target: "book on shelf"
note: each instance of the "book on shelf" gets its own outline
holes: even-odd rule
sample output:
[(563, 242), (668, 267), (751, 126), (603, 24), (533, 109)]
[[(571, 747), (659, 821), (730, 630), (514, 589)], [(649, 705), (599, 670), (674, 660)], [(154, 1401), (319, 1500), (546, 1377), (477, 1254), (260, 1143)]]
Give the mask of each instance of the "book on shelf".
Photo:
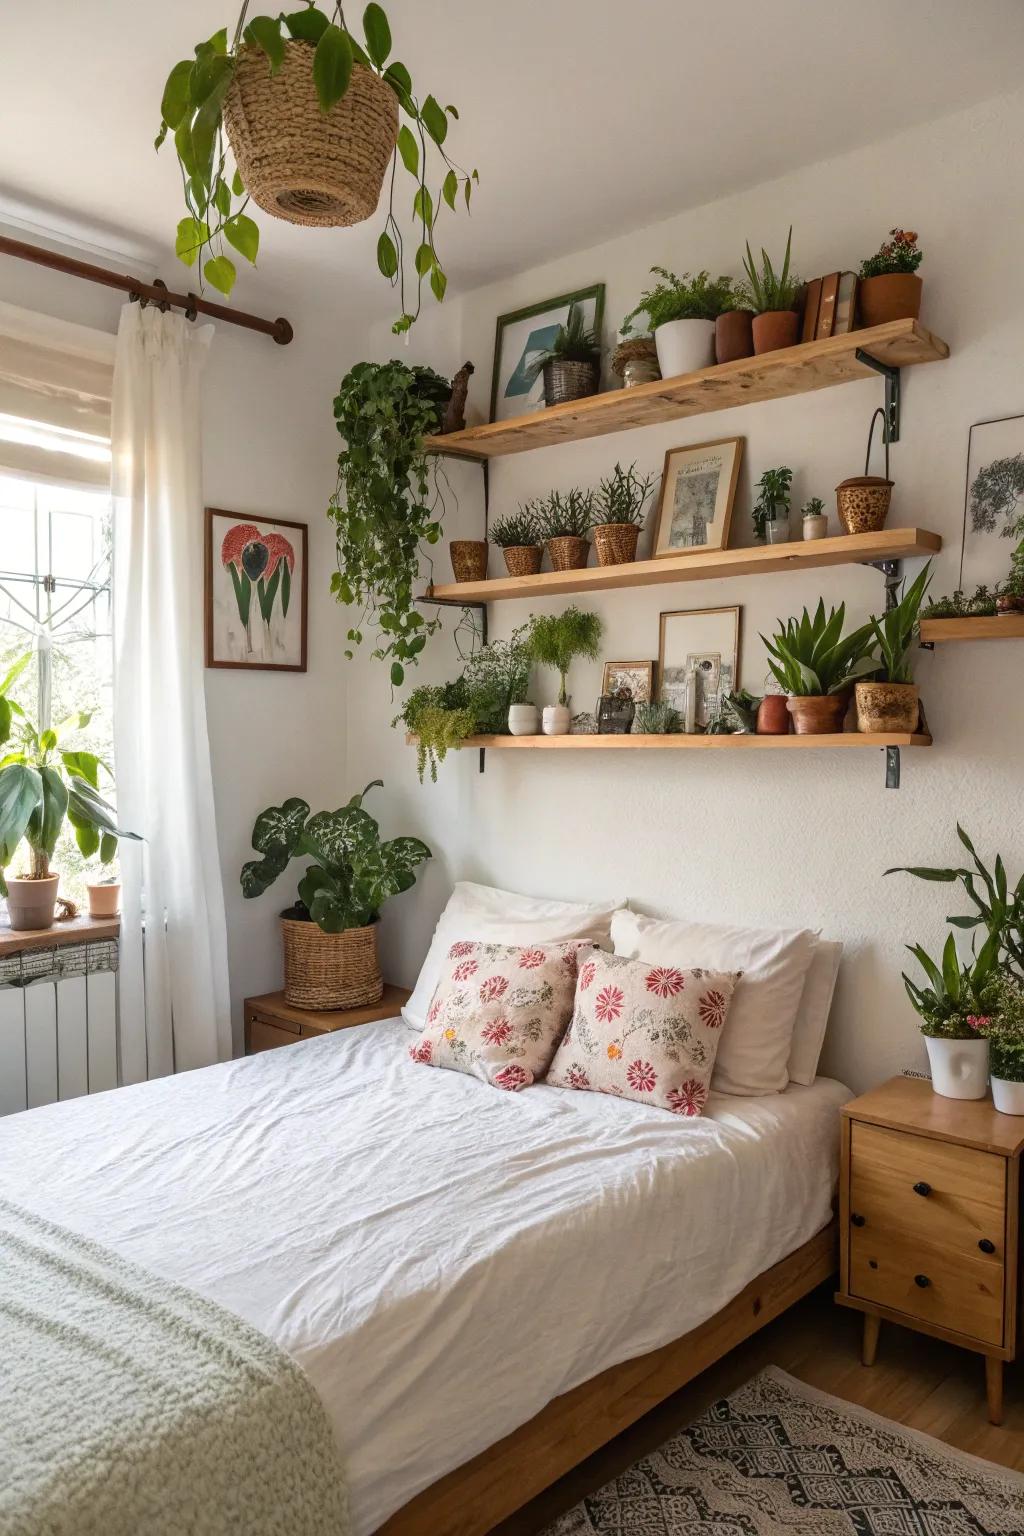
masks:
[(819, 304), (820, 300), (822, 282), (822, 278), (816, 278), (806, 284), (801, 341), (806, 342), (815, 340)]
[(840, 273), (835, 272), (822, 277), (820, 298), (815, 335), (816, 339), (823, 339), (832, 335), (836, 301), (839, 289)]
[(855, 327), (858, 278), (854, 272), (847, 271), (839, 274), (839, 283), (834, 312), (832, 330), (832, 335), (849, 334)]

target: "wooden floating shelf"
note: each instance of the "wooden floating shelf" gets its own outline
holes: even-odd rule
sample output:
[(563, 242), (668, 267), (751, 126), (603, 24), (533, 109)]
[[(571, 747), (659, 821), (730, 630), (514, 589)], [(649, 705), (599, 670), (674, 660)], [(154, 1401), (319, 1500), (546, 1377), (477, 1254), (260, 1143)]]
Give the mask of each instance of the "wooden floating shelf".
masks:
[(856, 356), (861, 349), (882, 365), (898, 368), (946, 359), (950, 347), (914, 320), (900, 320), (707, 368), (695, 372), (552, 406), (536, 413), (426, 438), (426, 450), (478, 461), (763, 401), (791, 396), (878, 375)]
[[(519, 598), (552, 596), (620, 588), (758, 574), (933, 555), (943, 547), (940, 535), (919, 528), (888, 528), (877, 532), (718, 551), (696, 551), (619, 565), (547, 572), (521, 577), (499, 577), (479, 582), (453, 583), (428, 587), (425, 599), (453, 605)], [(997, 622), (1008, 624), (1015, 622), (1005, 617)]]
[(984, 639), (1024, 638), (1024, 614), (1007, 615), (922, 619), (920, 625), (920, 639), (923, 644)]
[[(754, 734), (716, 735), (684, 734), (660, 735), (593, 735), (531, 736), (483, 735), (467, 738), (461, 746), (491, 750), (662, 750), (799, 750), (841, 748), (931, 747), (931, 735), (916, 733), (861, 733), (851, 732), (822, 735), (758, 735)], [(407, 744), (417, 744), (415, 735), (406, 735)]]

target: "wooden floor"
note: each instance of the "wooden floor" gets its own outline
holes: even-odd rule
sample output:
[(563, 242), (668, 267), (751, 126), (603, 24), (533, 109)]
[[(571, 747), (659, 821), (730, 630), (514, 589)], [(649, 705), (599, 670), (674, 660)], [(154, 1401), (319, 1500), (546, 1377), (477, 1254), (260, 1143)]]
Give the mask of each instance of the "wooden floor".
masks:
[(667, 1439), (700, 1414), (707, 1405), (737, 1388), (766, 1365), (773, 1364), (815, 1387), (931, 1435), (972, 1454), (1024, 1471), (1024, 1361), (1006, 1365), (1005, 1421), (997, 1428), (986, 1421), (983, 1358), (889, 1324), (883, 1324), (876, 1366), (865, 1369), (859, 1359), (861, 1317), (833, 1305), (831, 1285), (816, 1292), (767, 1327), (499, 1527), (493, 1536), (533, 1536), (554, 1518)]

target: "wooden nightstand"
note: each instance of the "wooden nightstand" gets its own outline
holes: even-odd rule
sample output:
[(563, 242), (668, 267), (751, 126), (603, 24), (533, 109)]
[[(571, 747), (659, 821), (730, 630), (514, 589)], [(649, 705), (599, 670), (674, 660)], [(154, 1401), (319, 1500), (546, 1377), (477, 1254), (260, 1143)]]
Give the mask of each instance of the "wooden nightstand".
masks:
[(283, 991), (247, 998), (244, 1004), (245, 1052), (250, 1054), (287, 1045), (335, 1031), (397, 1016), (411, 994), (407, 989), (385, 983), (383, 995), (379, 1003), (346, 1010), (316, 1011), (297, 1008), (287, 1003)]
[(1016, 1356), (1019, 1300), (1020, 1163), (1024, 1140), (1024, 1119), (998, 1114), (990, 1100), (962, 1101), (937, 1096), (927, 1081), (897, 1078), (847, 1104), (843, 1109), (840, 1184), (841, 1288), (835, 1300), (864, 1313), (863, 1364), (874, 1364), (881, 1320), (897, 1322), (985, 1355), (989, 1420), (1002, 1422), (1003, 1364)]

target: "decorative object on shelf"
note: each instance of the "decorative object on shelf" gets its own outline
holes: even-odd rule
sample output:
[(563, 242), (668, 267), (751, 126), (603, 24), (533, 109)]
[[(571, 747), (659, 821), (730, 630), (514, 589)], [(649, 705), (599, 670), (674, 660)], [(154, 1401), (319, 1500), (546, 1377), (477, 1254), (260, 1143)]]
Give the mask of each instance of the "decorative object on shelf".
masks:
[(487, 572), (488, 545), (486, 540), (451, 540), (449, 547), (454, 578), (457, 583), (481, 581), (486, 580)]
[(788, 696), (784, 693), (766, 692), (758, 707), (756, 726), (756, 735), (790, 735), (792, 717), (788, 708)]
[(564, 735), (569, 734), (571, 725), (571, 714), (568, 699), (565, 704), (548, 705), (544, 707), (542, 714), (542, 731), (544, 735)]
[(976, 422), (969, 430), (959, 587), (966, 588), (981, 582), (993, 588), (1005, 578), (1012, 541), (1020, 540), (1024, 531), (1024, 414)]
[(820, 598), (813, 619), (805, 607), (800, 619), (778, 620), (779, 628), (771, 641), (761, 635), (769, 655), (769, 669), (788, 696), (788, 707), (796, 734), (829, 734), (841, 732), (855, 681), (878, 670), (878, 665), (872, 656), (874, 632), (870, 622), (844, 637), (845, 603), (827, 613)]
[(567, 691), (567, 675), (572, 662), (576, 658), (597, 659), (603, 626), (598, 614), (582, 611), (573, 605), (559, 613), (536, 617), (530, 622), (525, 642), (527, 654), (532, 661), (555, 669), (559, 675), (558, 705), (545, 707), (543, 714), (544, 735), (568, 734), (570, 722), (569, 699)]
[(801, 333), (801, 340), (805, 342), (851, 332), (855, 328), (858, 279), (853, 272), (835, 272), (812, 280), (806, 285)]
[(919, 689), (913, 679), (914, 658), (920, 641), (919, 618), (921, 606), (932, 577), (931, 562), (928, 562), (911, 585), (903, 584), (899, 599), (881, 618), (873, 616), (871, 622), (881, 664), (882, 678), (856, 682), (855, 689), (858, 729), (866, 733), (916, 732), (920, 715)]
[(808, 500), (801, 509), (802, 525), (802, 536), (804, 541), (817, 540), (827, 537), (828, 533), (828, 519), (824, 511), (824, 501), (817, 496)]
[(547, 407), (588, 397), (597, 393), (600, 385), (600, 336), (596, 330), (586, 325), (582, 304), (571, 304), (565, 323), (558, 328), (549, 348), (533, 357), (527, 365), (527, 374), (531, 381), (539, 375), (543, 378), (544, 403)]
[(403, 723), (416, 740), (418, 773), (421, 783), (428, 763), (432, 782), (436, 782), (438, 765), (450, 750), (460, 748), (465, 739), (476, 733), (497, 734), (508, 731), (511, 706), (528, 702), (531, 660), (526, 647), (527, 625), (515, 629), (508, 639), (490, 642), (469, 658), (459, 679), (440, 685), (425, 685), (413, 690), (391, 725)]
[(759, 709), (763, 700), (744, 689), (722, 695), (721, 704), (723, 721), (730, 726), (734, 734), (753, 734), (757, 733)]
[(121, 882), (112, 875), (104, 880), (87, 883), (88, 911), (90, 918), (107, 919), (118, 916), (120, 910), (121, 894)]
[(590, 545), (587, 536), (593, 525), (593, 492), (574, 488), (564, 493), (553, 492), (540, 505), (537, 512), (538, 530), (545, 544), (553, 569), (564, 570), (584, 568), (588, 563)]
[(633, 723), (633, 734), (667, 735), (680, 733), (682, 726), (679, 712), (667, 702), (650, 699), (637, 702)]
[(991, 933), (978, 954), (965, 964), (958, 955), (954, 935), (949, 933), (938, 965), (919, 944), (906, 946), (924, 971), (928, 986), (920, 986), (904, 973), (903, 978), (908, 997), (920, 1018), (932, 1073), (933, 1088), (940, 1096), (958, 1099), (983, 1099), (988, 1085), (988, 1040), (983, 1036), (998, 1001), (998, 937)]
[(627, 389), (643, 383), (653, 382), (662, 378), (658, 364), (656, 344), (653, 338), (644, 337), (620, 341), (611, 357), (611, 368), (620, 381), (623, 388)]
[(476, 371), (472, 362), (466, 361), (453, 377), (450, 395), (446, 405), (441, 423), (441, 432), (447, 434), (463, 430), (466, 426), (465, 411), (470, 377)]
[(735, 307), (720, 313), (715, 322), (715, 361), (721, 364), (749, 357), (754, 354), (753, 331), (753, 314), (749, 308)]
[(582, 711), (572, 716), (571, 722), (570, 733), (574, 735), (597, 735), (597, 724), (595, 716), (592, 712)]
[[(739, 644), (740, 608), (736, 607), (664, 612), (660, 615), (658, 672), (659, 698), (676, 709), (684, 719), (684, 729), (705, 728), (717, 710), (716, 701), (719, 694), (732, 692), (736, 685)], [(687, 725), (687, 678), (689, 674), (693, 682), (690, 713), (694, 724)]]
[(418, 575), (422, 543), (433, 546), (442, 536), (437, 509), (440, 493), (431, 496), (432, 469), (422, 441), (436, 430), (452, 388), (431, 369), (411, 368), (395, 360), (384, 364), (359, 363), (342, 379), (334, 405), (335, 424), (346, 445), (338, 457), (338, 484), (327, 513), (335, 526), (338, 569), (331, 577), (331, 590), (339, 602), (357, 608), (359, 626), (348, 629), (347, 659), (363, 639), (362, 624), (366, 618), (378, 628), (373, 656), (389, 662), (392, 686), (401, 686), (407, 665), (415, 664), (428, 639), (441, 626), (438, 618), (426, 619), (417, 607), (413, 589)]
[(624, 735), (630, 733), (635, 716), (636, 706), (629, 687), (624, 687), (613, 694), (602, 694), (598, 701), (597, 716), (597, 733)]
[(617, 462), (611, 476), (602, 479), (593, 500), (592, 531), (599, 564), (605, 567), (635, 561), (639, 533), (645, 522), (645, 506), (651, 494), (656, 478), (653, 473), (643, 477), (637, 474), (635, 461), (625, 472)]
[(918, 233), (894, 228), (876, 254), (864, 260), (861, 266), (858, 296), (863, 326), (870, 327), (901, 319), (917, 319), (920, 311), (923, 283), (917, 272), (923, 254), (917, 246)]
[(540, 571), (543, 553), (539, 532), (537, 502), (520, 503), (518, 510), (496, 519), (491, 526), (490, 535), (491, 541), (501, 548), (509, 576), (522, 576), (536, 574)]
[(757, 497), (751, 513), (755, 537), (758, 541), (770, 543), (788, 542), (790, 535), (790, 503), (793, 471), (787, 465), (763, 471), (757, 487)]
[(730, 438), (671, 450), (666, 453), (651, 556), (655, 558), (695, 550), (726, 549), (744, 443), (744, 438)]
[(240, 519), (237, 514), (207, 507), (205, 515), (205, 588), (204, 621), (205, 663), (207, 667), (261, 670), (306, 671), (307, 659), (308, 526), (283, 519)]
[(793, 346), (798, 340), (801, 317), (796, 308), (802, 282), (790, 269), (792, 229), (790, 225), (782, 268), (777, 274), (765, 249), (761, 248), (761, 268), (759, 272), (748, 242), (744, 259), (746, 285), (743, 291), (743, 304), (754, 312), (752, 328), (755, 355)]
[(661, 377), (668, 379), (710, 366), (714, 360), (715, 323), (719, 315), (736, 305), (731, 279), (723, 275), (713, 280), (707, 270), (680, 278), (663, 267), (655, 266), (650, 269), (660, 282), (643, 294), (639, 303), (624, 319), (621, 333), (627, 337), (638, 314), (646, 313), (655, 341)]
[(619, 695), (625, 688), (636, 703), (652, 701), (654, 694), (654, 660), (642, 661), (605, 661), (602, 682), (602, 696)]
[[(878, 408), (873, 414), (870, 426), (863, 476), (848, 478), (836, 487), (837, 508), (841, 523), (848, 534), (878, 531), (884, 527), (889, 512), (894, 481), (889, 478), (889, 438), (884, 409)], [(870, 475), (869, 470), (872, 441), (875, 421), (881, 417), (886, 472), (884, 478)]]
[[(185, 188), (186, 216), (178, 223), (176, 253), (189, 268), (203, 257), (200, 280), (229, 295), (237, 274), (224, 242), (254, 264), (259, 246), (259, 228), (245, 211), (250, 200), (275, 217), (298, 225), (347, 226), (369, 219), (376, 212), (388, 162), (392, 163), (387, 217), (376, 247), (377, 268), (399, 293), (402, 312), (392, 330), (407, 331), (420, 313), (424, 279), (440, 302), (447, 283), (434, 243), (434, 222), (442, 200), (454, 211), (461, 191), (468, 209), (477, 172), (467, 173), (453, 162), (444, 146), (456, 108), (440, 106), (434, 96), (417, 97), (407, 68), (390, 58), (392, 42), (387, 16), (379, 4), (371, 2), (364, 11), (362, 36), (350, 33), (341, 10), (330, 14), (311, 4), (288, 15), (246, 17), (245, 5), (232, 37), (224, 27), (172, 68), (163, 92), (157, 148), (172, 134)], [(416, 183), (415, 309), (406, 295), (406, 265), (402, 234), (395, 213), (398, 157)], [(437, 150), (446, 171), (436, 209), (429, 187), (428, 146)], [(229, 169), (225, 136), (237, 167)], [(399, 108), (409, 121), (399, 129)]]
[(262, 858), (245, 863), (240, 874), (243, 897), (259, 897), (282, 874), (294, 855), (314, 859), (298, 884), (299, 903), (282, 915), (285, 963), (285, 995), (289, 1004), (316, 1009), (352, 1007), (379, 1001), (383, 988), (376, 952), (376, 926), (384, 902), (414, 885), (418, 866), (433, 855), (417, 837), (399, 837), (382, 844), (377, 823), (362, 806), (366, 794), (383, 783), (376, 779), (339, 810), (310, 814), (309, 804), (294, 797), (259, 814), (253, 829), (252, 846)]
[(514, 736), (528, 736), (537, 734), (539, 721), (539, 713), (537, 707), (529, 702), (513, 703), (509, 708), (508, 719), (508, 729), (510, 734)]
[(565, 328), (572, 309), (579, 313), (584, 331), (600, 337), (604, 305), (604, 284), (598, 284), (500, 316), (497, 321), (491, 399), (491, 422), (497, 422), (536, 412), (544, 403), (543, 374), (533, 369), (537, 359), (551, 350), (560, 330)]

